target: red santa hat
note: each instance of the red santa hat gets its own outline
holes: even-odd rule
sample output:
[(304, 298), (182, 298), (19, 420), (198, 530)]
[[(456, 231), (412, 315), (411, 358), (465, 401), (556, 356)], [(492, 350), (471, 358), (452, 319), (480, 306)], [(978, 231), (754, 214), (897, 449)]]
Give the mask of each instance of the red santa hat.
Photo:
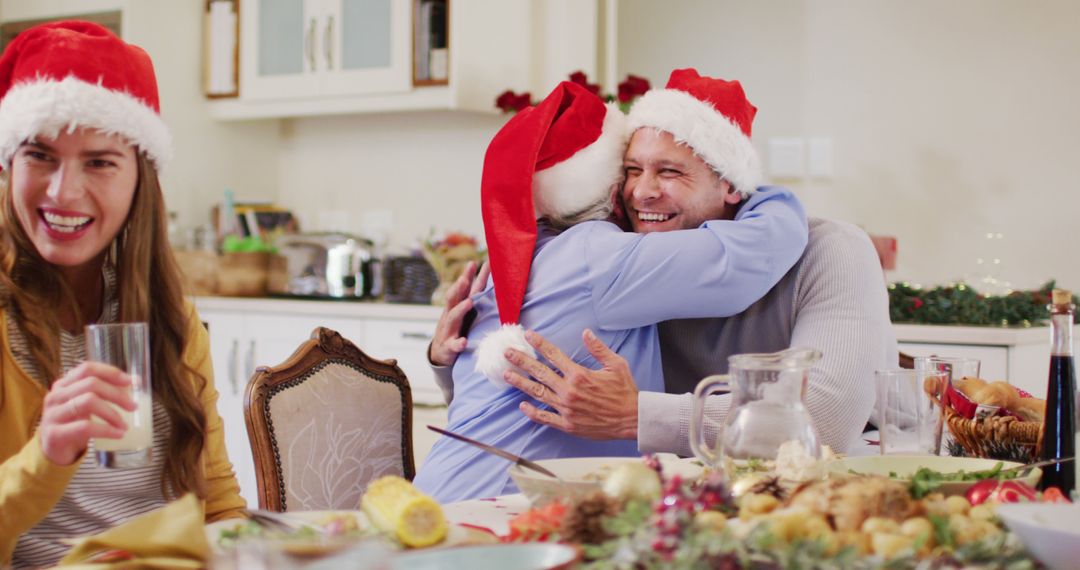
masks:
[(562, 82), (540, 104), (517, 113), (495, 136), (486, 151), (481, 186), (483, 215), (489, 260), (499, 314), (503, 327), (484, 338), (477, 350), (477, 368), (496, 384), (503, 385), (502, 373), (510, 367), (503, 357), (506, 348), (513, 347), (534, 355), (524, 338), (524, 330), (518, 323), (527, 287), (537, 235), (537, 219), (541, 217), (571, 218), (600, 204), (610, 207), (622, 176), (622, 161), (628, 135), (625, 125), (625, 116), (615, 105), (605, 105), (599, 97), (573, 82)]
[(8, 170), (15, 152), (21, 144), (38, 136), (55, 137), (63, 130), (70, 132), (82, 127), (121, 136), (144, 151), (160, 172), (171, 155), (171, 136), (160, 114), (157, 85), (151, 59), (141, 48), (126, 43), (101, 25), (83, 21), (62, 21), (40, 25), (21, 32), (7, 47), (0, 58), (0, 165)]
[(695, 69), (680, 69), (672, 72), (665, 88), (650, 90), (635, 103), (629, 112), (629, 128), (631, 133), (642, 127), (652, 127), (670, 133), (676, 141), (687, 145), (715, 171), (745, 197), (751, 195), (760, 184), (762, 177), (759, 157), (751, 142), (751, 126), (757, 110), (748, 100), (739, 82), (700, 76)]

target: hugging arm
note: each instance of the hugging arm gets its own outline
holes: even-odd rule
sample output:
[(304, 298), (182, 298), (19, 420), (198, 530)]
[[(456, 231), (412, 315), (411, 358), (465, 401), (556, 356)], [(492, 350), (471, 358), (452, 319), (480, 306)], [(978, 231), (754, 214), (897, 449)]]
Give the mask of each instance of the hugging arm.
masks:
[(790, 192), (781, 188), (762, 188), (741, 207), (735, 220), (710, 220), (697, 229), (641, 234), (594, 231), (582, 248), (588, 263), (592, 301), (600, 325), (604, 330), (631, 329), (680, 318), (724, 317), (740, 313), (768, 292), (801, 256), (807, 243), (807, 223), (803, 207)]

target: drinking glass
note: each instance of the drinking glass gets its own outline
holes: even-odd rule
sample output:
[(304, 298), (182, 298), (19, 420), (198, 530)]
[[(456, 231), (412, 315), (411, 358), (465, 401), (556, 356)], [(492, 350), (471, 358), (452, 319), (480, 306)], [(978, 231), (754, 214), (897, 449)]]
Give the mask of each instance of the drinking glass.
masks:
[[(132, 383), (129, 392), (136, 406), (135, 410), (130, 412), (114, 406), (127, 425), (127, 429), (120, 439), (95, 438), (92, 442), (99, 465), (109, 468), (129, 468), (150, 465), (152, 458), (153, 424), (150, 367), (149, 332), (147, 323), (121, 323), (117, 324), (95, 324), (86, 326), (86, 351), (88, 360), (105, 363), (116, 367), (130, 375)], [(98, 417), (94, 421), (103, 422)]]
[[(943, 404), (948, 404), (957, 392), (953, 387), (955, 381), (966, 377), (979, 378), (980, 374), (981, 363), (979, 359), (967, 357), (933, 356), (919, 356), (914, 359), (916, 370), (934, 370), (945, 373), (947, 377), (945, 389), (942, 400)], [(951, 439), (951, 435), (947, 436)]]
[(880, 432), (880, 454), (940, 454), (944, 415), (941, 408), (941, 399), (947, 384), (946, 374), (935, 369), (892, 369), (874, 371), (877, 391), (877, 422)]

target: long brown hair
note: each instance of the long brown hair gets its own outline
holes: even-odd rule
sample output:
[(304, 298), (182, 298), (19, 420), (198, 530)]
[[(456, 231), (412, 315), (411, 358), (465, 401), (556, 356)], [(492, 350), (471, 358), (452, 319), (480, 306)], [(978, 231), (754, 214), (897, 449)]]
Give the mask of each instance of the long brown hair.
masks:
[[(121, 322), (147, 322), (150, 330), (154, 397), (167, 411), (171, 426), (161, 483), (165, 497), (175, 497), (189, 491), (205, 496), (201, 458), (206, 438), (206, 414), (198, 397), (208, 380), (182, 359), (188, 341), (189, 313), (186, 309), (180, 286), (180, 273), (168, 242), (166, 210), (155, 166), (143, 153), (138, 152), (138, 181), (127, 221), (109, 249), (108, 262), (116, 265)], [(73, 294), (56, 267), (41, 257), (15, 215), (9, 171), (0, 173), (0, 287), (3, 293), (0, 303), (15, 310), (40, 374), (50, 383), (60, 375), (59, 333), (60, 327), (57, 307), (68, 307), (74, 310), (80, 329), (87, 317), (80, 314)]]

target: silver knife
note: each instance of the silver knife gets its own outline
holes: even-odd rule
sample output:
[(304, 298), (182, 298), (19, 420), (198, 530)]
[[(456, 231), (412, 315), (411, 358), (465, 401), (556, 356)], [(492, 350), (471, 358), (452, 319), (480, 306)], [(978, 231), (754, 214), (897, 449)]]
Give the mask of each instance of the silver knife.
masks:
[(1067, 457), (1063, 458), (1050, 459), (1013, 467), (1000, 471), (999, 474), (1021, 471), (1026, 473), (1035, 468), (1040, 468), (1045, 466), (1072, 461), (1076, 458), (1074, 457)]
[(431, 425), (427, 425), (428, 429), (479, 448), (487, 452), (508, 460), (516, 464), (556, 479), (560, 479), (557, 475), (537, 463), (491, 445), (480, 442), (459, 434), (442, 429)]

